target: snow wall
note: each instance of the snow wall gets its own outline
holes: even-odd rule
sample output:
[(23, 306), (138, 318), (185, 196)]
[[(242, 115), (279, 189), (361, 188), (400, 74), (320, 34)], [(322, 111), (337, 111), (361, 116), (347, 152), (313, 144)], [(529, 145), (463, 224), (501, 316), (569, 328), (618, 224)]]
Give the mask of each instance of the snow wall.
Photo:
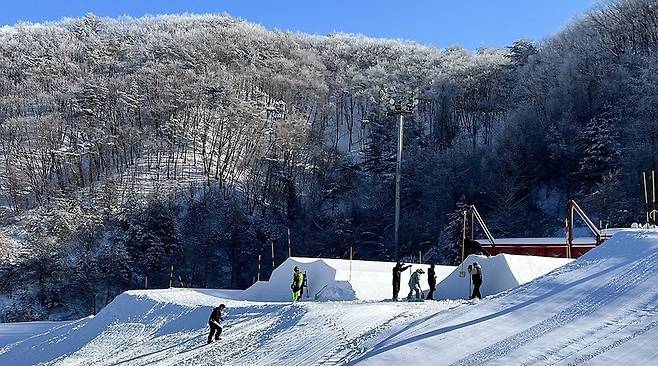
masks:
[[(472, 289), (471, 278), (467, 270), (468, 265), (477, 262), (482, 267), (483, 277), (483, 282), (481, 289), (482, 296), (486, 296), (499, 293), (529, 282), (573, 261), (573, 259), (503, 254), (490, 257), (478, 255), (469, 255), (465, 260), (463, 266), (458, 266), (454, 271), (438, 284), (434, 297), (438, 300), (447, 299), (467, 299)], [(465, 273), (465, 277), (460, 277), (460, 272), (462, 268)]]
[[(291, 286), (294, 266), (298, 266), (302, 272), (307, 272), (308, 280), (308, 289), (303, 296), (303, 300), (313, 299), (318, 292), (318, 300), (379, 300), (392, 299), (392, 274), (393, 262), (383, 262), (352, 260), (350, 265), (350, 260), (297, 257), (290, 257), (273, 271), (269, 281), (259, 281), (244, 291), (242, 298), (246, 300), (257, 301), (291, 301)], [(411, 268), (403, 272), (401, 279), (400, 297), (406, 296), (409, 290), (408, 283), (411, 272), (421, 267), (427, 273), (428, 264), (412, 264)], [(434, 266), (438, 283), (455, 270), (455, 266)], [(424, 291), (429, 290), (426, 273), (421, 278), (421, 286)]]

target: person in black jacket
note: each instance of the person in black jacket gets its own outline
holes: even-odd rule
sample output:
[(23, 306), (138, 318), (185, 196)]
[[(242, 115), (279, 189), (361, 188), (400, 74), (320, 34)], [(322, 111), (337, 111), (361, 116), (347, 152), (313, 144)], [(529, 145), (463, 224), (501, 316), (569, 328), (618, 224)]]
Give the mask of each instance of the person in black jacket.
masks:
[(223, 321), (222, 312), (226, 307), (224, 304), (220, 304), (219, 306), (214, 308), (210, 316), (208, 321), (210, 328), (210, 332), (208, 338), (208, 344), (213, 342), (219, 340), (220, 336), (222, 332), (222, 328), (219, 322)]
[(393, 275), (392, 286), (393, 284), (393, 300), (398, 300), (398, 296), (400, 288), (401, 274), (403, 271), (411, 267), (411, 265), (404, 266), (401, 262), (397, 262), (392, 271)]
[(430, 300), (431, 298), (433, 301), (433, 295), (435, 290), (436, 284), (435, 264), (431, 264), (429, 269), (428, 270), (428, 277), (429, 291), (427, 295), (426, 299)]
[(468, 266), (468, 270), (471, 275), (474, 288), (473, 287), (473, 292), (469, 299), (473, 299), (477, 297), (479, 299), (483, 298), (482, 297), (480, 292), (480, 288), (483, 282), (482, 268), (477, 262), (473, 262), (473, 264)]

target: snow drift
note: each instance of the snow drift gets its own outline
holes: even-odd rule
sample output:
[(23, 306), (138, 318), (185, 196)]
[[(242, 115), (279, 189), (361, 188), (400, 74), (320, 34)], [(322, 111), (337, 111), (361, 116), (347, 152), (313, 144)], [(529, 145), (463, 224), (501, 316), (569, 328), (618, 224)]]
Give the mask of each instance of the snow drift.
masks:
[[(317, 293), (319, 300), (383, 300), (392, 298), (392, 269), (395, 263), (357, 260), (352, 261), (336, 259), (292, 257), (288, 259), (274, 270), (269, 281), (259, 281), (245, 291), (242, 298), (247, 300), (258, 301), (291, 301), (291, 295), (290, 287), (294, 267), (298, 266), (302, 272), (307, 272), (308, 278), (308, 291), (303, 297), (313, 299)], [(408, 290), (407, 284), (412, 271), (422, 267), (426, 273), (429, 266), (424, 264), (412, 264), (411, 268), (402, 274), (400, 296), (405, 296)], [(437, 283), (454, 271), (455, 267), (449, 266), (436, 266)], [(421, 286), (423, 290), (429, 290), (426, 274), (421, 277)]]
[[(469, 299), (471, 288), (471, 278), (467, 270), (468, 265), (476, 262), (481, 265), (483, 273), (483, 283), (480, 290), (483, 297), (505, 291), (526, 283), (546, 274), (555, 269), (573, 261), (573, 259), (499, 254), (495, 256), (489, 257), (477, 255), (469, 255), (465, 260), (463, 266), (458, 266), (453, 272), (437, 285), (437, 288), (434, 299)], [(463, 269), (465, 277), (460, 277), (460, 273)]]

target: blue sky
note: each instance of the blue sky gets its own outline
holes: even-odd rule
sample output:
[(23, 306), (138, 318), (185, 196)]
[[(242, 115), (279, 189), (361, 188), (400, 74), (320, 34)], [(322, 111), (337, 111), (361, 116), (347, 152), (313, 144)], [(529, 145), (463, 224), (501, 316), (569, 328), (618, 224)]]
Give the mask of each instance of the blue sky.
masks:
[(326, 34), (334, 31), (365, 34), (369, 36), (406, 39), (441, 47), (458, 44), (470, 49), (475, 49), (481, 46), (496, 47), (505, 46), (520, 38), (539, 40), (560, 30), (572, 17), (580, 15), (595, 4), (595, 0), (411, 0), (404, 1), (368, 0), (194, 0), (0, 0), (0, 25), (14, 24), (19, 21), (39, 22), (59, 19), (63, 17), (77, 17), (92, 11), (95, 15), (115, 17), (123, 15), (140, 16), (147, 14), (188, 13), (226, 13), (273, 28), (317, 34)]

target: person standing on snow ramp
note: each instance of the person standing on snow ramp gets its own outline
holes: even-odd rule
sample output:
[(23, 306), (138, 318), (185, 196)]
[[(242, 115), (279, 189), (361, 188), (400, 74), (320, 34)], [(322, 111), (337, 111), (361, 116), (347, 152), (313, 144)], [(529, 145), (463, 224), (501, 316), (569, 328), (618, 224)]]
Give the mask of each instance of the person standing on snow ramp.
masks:
[(435, 264), (431, 264), (429, 269), (428, 270), (428, 279), (429, 291), (427, 295), (426, 299), (431, 300), (429, 299), (433, 300), (433, 295), (435, 290), (436, 284)]
[(468, 266), (468, 271), (471, 276), (474, 288), (472, 294), (468, 299), (473, 299), (477, 297), (478, 299), (482, 298), (480, 291), (480, 287), (483, 282), (483, 278), (482, 269), (477, 262), (473, 262), (473, 264)]
[(408, 300), (412, 300), (412, 296), (415, 291), (415, 299), (418, 300), (422, 300), (420, 284), (420, 275), (424, 273), (425, 272), (421, 269), (417, 269), (411, 276), (409, 282), (410, 291), (407, 297)]
[(393, 268), (393, 278), (392, 282), (393, 288), (393, 301), (398, 300), (398, 296), (400, 288), (401, 277), (401, 273), (407, 269), (411, 267), (411, 265), (403, 266), (403, 264), (399, 262), (397, 262), (395, 266)]
[(219, 340), (220, 336), (222, 332), (222, 328), (219, 322), (223, 321), (222, 312), (226, 307), (224, 304), (220, 304), (219, 306), (214, 308), (211, 314), (208, 322), (210, 327), (210, 330), (208, 338), (208, 344), (213, 342)]
[(297, 266), (295, 266), (294, 271), (292, 283), (291, 285), (292, 295), (293, 302), (300, 300), (303, 283), (303, 279), (304, 277)]

